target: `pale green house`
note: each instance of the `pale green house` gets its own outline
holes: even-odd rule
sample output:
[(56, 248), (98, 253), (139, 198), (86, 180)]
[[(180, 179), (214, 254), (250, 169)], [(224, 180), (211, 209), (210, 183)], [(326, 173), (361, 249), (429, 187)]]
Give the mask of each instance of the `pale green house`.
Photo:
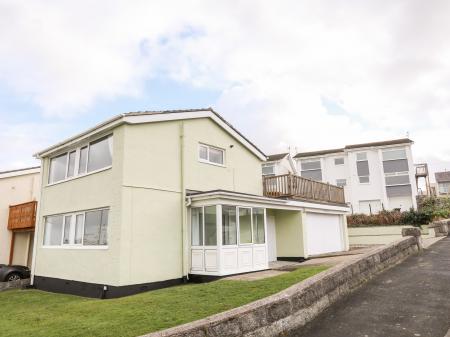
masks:
[(278, 259), (302, 259), (315, 254), (348, 249), (347, 231), (345, 215), (349, 208), (342, 202), (328, 202), (313, 200), (297, 200), (268, 197), (263, 188), (261, 165), (267, 158), (261, 151), (212, 109), (129, 113), (118, 116), (36, 154), (42, 161), (41, 179), (42, 187), (32, 266), (33, 284), (39, 289), (105, 298), (116, 297), (175, 284), (197, 277), (218, 277), (231, 274), (267, 269), (270, 261)]

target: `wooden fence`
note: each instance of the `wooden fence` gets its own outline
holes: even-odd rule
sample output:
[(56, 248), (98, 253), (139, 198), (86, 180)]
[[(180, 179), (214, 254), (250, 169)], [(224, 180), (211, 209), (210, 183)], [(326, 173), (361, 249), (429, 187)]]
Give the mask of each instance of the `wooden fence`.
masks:
[(34, 229), (35, 226), (37, 202), (35, 201), (25, 203), (11, 206), (10, 205), (9, 209), (8, 230), (17, 230)]
[(344, 192), (343, 188), (336, 186), (316, 181), (299, 176), (290, 174), (284, 174), (286, 175), (270, 176), (263, 177), (263, 192), (265, 196), (279, 198), (290, 198), (326, 202), (344, 204), (345, 202)]

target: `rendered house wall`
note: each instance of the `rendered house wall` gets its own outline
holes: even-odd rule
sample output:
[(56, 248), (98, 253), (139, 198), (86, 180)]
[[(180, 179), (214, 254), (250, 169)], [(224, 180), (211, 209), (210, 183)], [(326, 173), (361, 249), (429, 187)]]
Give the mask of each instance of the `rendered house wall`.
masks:
[[(110, 285), (119, 285), (119, 273), (121, 242), (121, 194), (123, 151), (123, 127), (118, 127), (113, 132), (113, 149), (112, 168), (85, 176), (47, 186), (49, 158), (43, 158), (42, 163), (43, 184), (42, 191), (42, 196), (38, 213), (39, 223), (35, 237), (35, 258), (34, 275)], [(108, 244), (107, 249), (100, 249), (92, 247), (72, 248), (53, 247), (44, 249), (43, 244), (45, 217), (51, 215), (92, 209), (101, 207), (110, 207), (108, 226)]]
[[(130, 125), (124, 126), (124, 147), (122, 199), (122, 215), (121, 242), (120, 285), (177, 279), (183, 277), (183, 265), (189, 262), (183, 260), (183, 249), (186, 255), (190, 240), (183, 242), (182, 221), (185, 202), (182, 189), (201, 191), (221, 189), (256, 194), (262, 194), (262, 185), (260, 173), (261, 161), (221, 128), (209, 119), (193, 119), (189, 120)], [(210, 145), (225, 149), (225, 163), (224, 167), (198, 162), (198, 143)]]
[(298, 211), (292, 211), (276, 210), (272, 213), (275, 215), (275, 222), (277, 246), (277, 257), (290, 258), (307, 257), (305, 244), (305, 232), (303, 228), (303, 219), (302, 212)]
[[(7, 228), (9, 212), (9, 206), (39, 199), (40, 183), (39, 173), (32, 173), (24, 175), (2, 178), (0, 178), (0, 258), (0, 264), (8, 264), (9, 260), (11, 237), (11, 232)], [(15, 253), (26, 249), (26, 247), (22, 245), (22, 241), (18, 240), (15, 245)], [(20, 259), (19, 262), (27, 259)]]
[[(388, 210), (399, 207), (403, 210), (407, 210), (411, 207), (417, 207), (415, 198), (417, 194), (417, 189), (415, 180), (413, 159), (410, 145), (406, 144), (400, 144), (391, 146), (379, 147), (357, 148), (335, 153), (319, 156), (300, 158), (296, 159), (298, 172), (301, 172), (301, 160), (310, 159), (320, 159), (322, 171), (322, 181), (332, 184), (336, 184), (337, 179), (346, 179), (347, 184), (344, 188), (346, 201), (352, 203), (353, 212), (357, 213), (361, 212), (360, 207), (360, 201), (366, 201), (379, 200), (384, 206)], [(405, 148), (409, 169), (409, 176), (412, 193), (412, 197), (394, 197), (388, 198), (386, 191), (385, 178), (383, 167), (382, 151), (388, 149), (395, 149), (397, 148)], [(369, 166), (370, 178), (370, 183), (360, 183), (356, 165), (356, 154), (361, 152), (366, 152)], [(334, 159), (340, 157), (344, 157), (344, 165), (335, 165)]]

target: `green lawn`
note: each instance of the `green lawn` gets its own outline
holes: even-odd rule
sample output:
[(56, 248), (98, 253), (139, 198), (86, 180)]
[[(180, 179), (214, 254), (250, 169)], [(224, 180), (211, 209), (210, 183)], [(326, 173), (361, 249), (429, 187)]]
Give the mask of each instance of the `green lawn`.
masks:
[(248, 303), (278, 292), (327, 268), (323, 265), (313, 267), (303, 267), (295, 271), (266, 279), (251, 281), (222, 280), (204, 284), (190, 284), (153, 291), (123, 298), (106, 300), (90, 299), (75, 296), (49, 293), (36, 290), (16, 290), (0, 292), (0, 335), (4, 337), (9, 336), (59, 336), (136, 336), (195, 320)]

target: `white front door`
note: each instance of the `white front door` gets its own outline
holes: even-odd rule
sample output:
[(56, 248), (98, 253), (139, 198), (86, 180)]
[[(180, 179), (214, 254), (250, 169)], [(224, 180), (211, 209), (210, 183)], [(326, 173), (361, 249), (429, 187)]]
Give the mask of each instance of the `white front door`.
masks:
[(345, 250), (344, 245), (341, 215), (313, 213), (306, 213), (306, 225), (307, 247), (308, 255), (315, 255), (341, 251)]
[(278, 260), (277, 259), (276, 235), (275, 218), (274, 216), (267, 216), (267, 236), (268, 254), (269, 262)]

